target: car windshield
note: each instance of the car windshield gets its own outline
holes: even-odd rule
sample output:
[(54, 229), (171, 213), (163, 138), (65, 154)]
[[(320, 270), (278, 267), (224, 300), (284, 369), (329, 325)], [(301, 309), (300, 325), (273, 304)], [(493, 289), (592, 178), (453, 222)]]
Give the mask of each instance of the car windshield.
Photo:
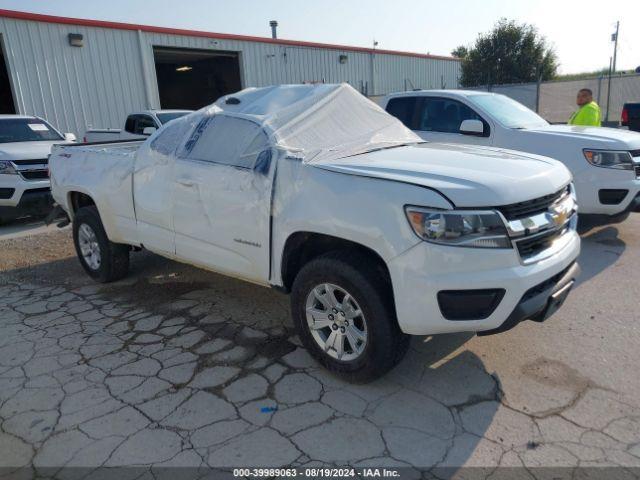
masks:
[(548, 125), (548, 122), (531, 110), (520, 103), (510, 98), (503, 95), (497, 95), (474, 95), (467, 97), (473, 102), (499, 121), (500, 123), (509, 128), (528, 128)]
[(183, 116), (191, 112), (189, 111), (182, 111), (180, 112), (176, 112), (158, 113), (157, 116), (158, 119), (162, 125), (170, 121)]
[(4, 119), (0, 119), (0, 143), (28, 142), (35, 141), (44, 141), (63, 140), (63, 137), (46, 122), (37, 118), (8, 118)]

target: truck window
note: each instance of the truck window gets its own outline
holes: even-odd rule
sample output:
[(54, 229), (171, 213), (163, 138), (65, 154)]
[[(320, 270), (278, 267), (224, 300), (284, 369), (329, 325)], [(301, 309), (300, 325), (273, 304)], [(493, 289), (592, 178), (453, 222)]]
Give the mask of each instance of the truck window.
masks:
[(465, 104), (451, 99), (435, 97), (422, 97), (423, 101), (419, 108), (417, 127), (416, 130), (449, 133), (459, 133), (460, 126), (463, 121), (469, 119), (476, 119), (482, 121), (485, 126), (485, 136), (488, 136), (488, 124), (478, 114)]
[(125, 125), (125, 131), (133, 134), (135, 128), (135, 124), (136, 116), (134, 115), (129, 115), (126, 120)]
[(189, 131), (193, 128), (193, 124), (191, 116), (184, 116), (164, 126), (153, 140), (150, 145), (151, 150), (163, 155), (175, 155), (179, 145), (183, 142)]
[(177, 157), (220, 164), (249, 169), (253, 169), (257, 158), (260, 153), (269, 148), (268, 139), (261, 126), (249, 120), (218, 115), (203, 117), (191, 134), (179, 153)]
[(126, 121), (125, 126), (125, 131), (132, 134), (139, 135), (143, 135), (144, 128), (148, 127), (152, 127), (157, 128), (156, 123), (152, 117), (148, 115), (139, 114), (135, 114), (129, 116)]
[(417, 97), (404, 96), (390, 99), (386, 107), (387, 112), (399, 119), (406, 127), (415, 130), (415, 120)]

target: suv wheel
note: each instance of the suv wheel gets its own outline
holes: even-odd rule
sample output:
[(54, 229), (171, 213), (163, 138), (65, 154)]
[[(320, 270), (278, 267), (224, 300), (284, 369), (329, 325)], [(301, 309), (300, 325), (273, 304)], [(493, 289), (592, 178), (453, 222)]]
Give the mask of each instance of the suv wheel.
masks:
[(91, 206), (80, 208), (75, 215), (73, 225), (73, 233), (74, 243), (79, 260), (85, 271), (95, 280), (104, 283), (120, 279), (126, 276), (129, 268), (129, 253), (130, 247), (126, 245), (113, 243), (108, 238), (106, 234), (96, 207)]
[(371, 259), (352, 252), (333, 252), (321, 256), (306, 264), (297, 275), (292, 290), (292, 310), (294, 322), (302, 342), (311, 354), (326, 368), (352, 381), (365, 382), (379, 377), (395, 366), (405, 354), (409, 344), (409, 337), (401, 332), (397, 324), (390, 287), (379, 271), (371, 267)]

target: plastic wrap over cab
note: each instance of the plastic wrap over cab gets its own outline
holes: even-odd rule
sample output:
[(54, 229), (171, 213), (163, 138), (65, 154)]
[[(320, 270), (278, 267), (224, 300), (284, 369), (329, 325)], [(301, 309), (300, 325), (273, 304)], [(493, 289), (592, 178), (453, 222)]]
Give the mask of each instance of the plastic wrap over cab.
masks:
[(396, 119), (346, 84), (322, 84), (318, 85), (288, 85), (246, 89), (221, 98), (214, 104), (171, 122), (161, 129), (152, 139), (150, 148), (161, 155), (174, 155), (178, 157), (227, 164), (242, 168), (254, 168), (260, 160), (260, 154), (274, 147), (306, 162), (321, 163), (385, 147), (422, 142), (420, 138)]

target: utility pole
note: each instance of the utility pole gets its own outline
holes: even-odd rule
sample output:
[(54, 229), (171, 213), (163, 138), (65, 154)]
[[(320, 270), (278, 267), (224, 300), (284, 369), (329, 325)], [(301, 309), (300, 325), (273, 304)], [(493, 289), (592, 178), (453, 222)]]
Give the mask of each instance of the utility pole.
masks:
[(373, 46), (372, 50), (370, 54), (371, 66), (371, 90), (370, 94), (368, 91), (368, 96), (374, 96), (375, 94), (375, 55), (376, 47), (378, 46), (378, 42), (374, 38), (373, 40)]
[(605, 117), (605, 122), (608, 122), (609, 118), (609, 108), (611, 89), (612, 68), (613, 62), (611, 57), (610, 56), (610, 61), (608, 77), (607, 96), (607, 103)]
[(612, 34), (612, 41), (614, 42), (613, 63), (612, 68), (614, 75), (616, 71), (617, 49), (618, 44), (619, 26), (620, 22), (618, 20), (616, 23), (616, 30), (614, 34)]
[(609, 122), (609, 116), (610, 106), (609, 106), (611, 95), (611, 86), (612, 76), (615, 72), (616, 68), (616, 63), (617, 51), (619, 28), (619, 20), (616, 23), (616, 29), (615, 33), (611, 35), (611, 39), (614, 43), (614, 49), (613, 56), (610, 60), (607, 91), (607, 103), (605, 117), (605, 122)]

